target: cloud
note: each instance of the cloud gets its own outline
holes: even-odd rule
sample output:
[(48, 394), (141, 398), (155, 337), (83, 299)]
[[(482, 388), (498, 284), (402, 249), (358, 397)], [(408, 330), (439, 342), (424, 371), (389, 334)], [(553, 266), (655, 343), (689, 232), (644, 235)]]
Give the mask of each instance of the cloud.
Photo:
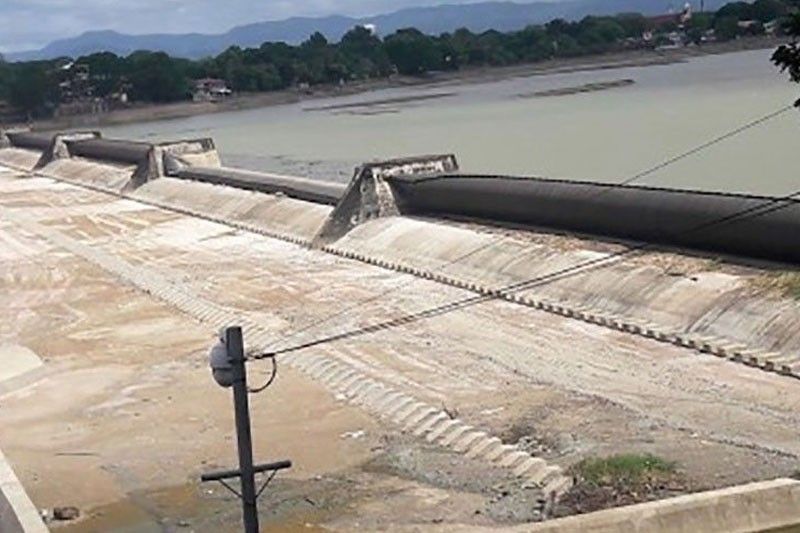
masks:
[(467, 3), (474, 0), (306, 0), (300, 2), (294, 0), (51, 0), (0, 0), (0, 18), (3, 28), (0, 34), (0, 51), (20, 51), (40, 48), (51, 41), (75, 36), (90, 30), (113, 30), (131, 34), (154, 33), (221, 33), (237, 25), (296, 16), (321, 16), (333, 14), (354, 15), (369, 15), (393, 11), (406, 7), (447, 3)]

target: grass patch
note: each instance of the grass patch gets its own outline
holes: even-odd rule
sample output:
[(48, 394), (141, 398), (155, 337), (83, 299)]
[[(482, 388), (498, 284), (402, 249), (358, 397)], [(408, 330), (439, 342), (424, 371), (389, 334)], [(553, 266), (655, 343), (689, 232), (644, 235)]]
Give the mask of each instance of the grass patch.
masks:
[(785, 272), (777, 274), (765, 274), (754, 279), (754, 285), (759, 289), (779, 294), (782, 296), (792, 298), (800, 301), (800, 272), (794, 271), (790, 272)]
[(671, 477), (675, 470), (675, 464), (650, 454), (639, 455), (635, 454), (625, 454), (602, 458), (591, 458), (583, 460), (572, 467), (571, 472), (578, 482), (594, 486), (638, 486), (651, 483), (656, 480)]
[(553, 517), (566, 516), (661, 499), (691, 492), (690, 482), (677, 470), (674, 463), (649, 454), (623, 454), (604, 458), (588, 458), (572, 466), (569, 471), (574, 481), (573, 487), (559, 502), (553, 510)]

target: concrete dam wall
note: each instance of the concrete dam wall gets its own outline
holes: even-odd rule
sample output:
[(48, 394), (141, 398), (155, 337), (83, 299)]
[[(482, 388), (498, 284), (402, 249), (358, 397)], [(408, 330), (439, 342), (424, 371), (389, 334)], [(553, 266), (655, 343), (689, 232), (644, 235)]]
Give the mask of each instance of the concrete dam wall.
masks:
[[(794, 200), (539, 180), (461, 175), (453, 156), (430, 156), (364, 164), (346, 187), (287, 176), (279, 176), (222, 168), (212, 142), (206, 139), (157, 144), (114, 142), (65, 135), (48, 143), (48, 153), (14, 144), (0, 150), (0, 163), (263, 234), (351, 259), (468, 289), (482, 295), (674, 343), (696, 347), (700, 351), (800, 377), (800, 305), (797, 300), (759, 289), (760, 280), (772, 280), (771, 270), (791, 271), (800, 259), (792, 237), (800, 228), (800, 213)], [(721, 268), (715, 258), (720, 253), (747, 259), (775, 259), (785, 263), (752, 267)], [(692, 251), (687, 255), (649, 245), (668, 244)], [(577, 274), (549, 280), (551, 273), (578, 269)], [(22, 141), (28, 145), (42, 142), (35, 137)], [(580, 269), (581, 265), (599, 263), (593, 268)], [(548, 279), (547, 283), (529, 283), (537, 279)], [(556, 229), (565, 235), (536, 228)]]
[[(800, 199), (778, 198), (645, 187), (608, 185), (595, 183), (502, 176), (460, 175), (454, 162), (445, 172), (403, 172), (379, 177), (388, 184), (390, 200), (398, 213), (472, 219), (493, 223), (522, 225), (594, 236), (678, 247), (701, 252), (800, 264), (800, 247), (795, 245), (795, 237), (800, 231)], [(221, 167), (216, 155), (208, 166), (185, 158), (200, 153), (215, 153), (213, 142), (207, 139), (157, 145), (149, 143), (101, 139), (97, 133), (52, 135), (45, 133), (15, 132), (7, 134), (12, 147), (46, 152), (38, 166), (63, 158), (78, 158), (136, 166), (136, 174), (125, 187), (134, 189), (153, 179), (166, 176), (272, 194), (280, 194), (296, 199), (333, 206), (338, 205), (349, 189), (344, 185), (317, 181), (299, 177), (270, 174)], [(64, 154), (57, 156), (58, 144), (63, 142)], [(363, 184), (371, 178), (354, 180)]]

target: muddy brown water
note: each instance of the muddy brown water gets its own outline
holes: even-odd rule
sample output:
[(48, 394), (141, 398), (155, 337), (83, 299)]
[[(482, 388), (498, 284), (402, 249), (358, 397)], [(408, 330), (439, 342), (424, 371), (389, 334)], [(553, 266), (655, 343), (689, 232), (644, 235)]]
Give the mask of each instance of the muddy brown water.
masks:
[[(388, 89), (365, 94), (260, 109), (106, 128), (105, 135), (148, 140), (204, 136), (214, 137), (227, 165), (304, 175), (326, 180), (347, 181), (355, 164), (372, 159), (423, 153), (450, 152), (457, 154), (465, 172), (525, 175), (612, 182), (624, 179), (794, 101), (800, 93), (769, 61), (770, 49), (694, 58), (682, 63), (520, 77), (487, 83)], [(640, 180), (640, 184), (782, 195), (800, 187), (792, 170), (800, 165), (800, 154), (795, 147), (800, 128), (800, 114), (791, 112)], [(592, 84), (606, 84), (623, 79), (633, 81), (607, 90), (542, 98), (524, 98), (520, 96)]]

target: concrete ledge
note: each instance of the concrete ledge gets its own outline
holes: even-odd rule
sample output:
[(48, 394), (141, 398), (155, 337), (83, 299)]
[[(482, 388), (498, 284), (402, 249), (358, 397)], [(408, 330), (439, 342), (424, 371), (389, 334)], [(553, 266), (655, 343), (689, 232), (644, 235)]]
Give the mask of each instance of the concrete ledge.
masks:
[(695, 494), (565, 518), (511, 530), (535, 533), (556, 533), (582, 531), (591, 531), (595, 533), (650, 532), (711, 533), (734, 533), (800, 530), (800, 481), (788, 479), (779, 479)]
[(46, 533), (48, 530), (41, 519), (38, 511), (28, 496), (0, 449), (0, 533)]

